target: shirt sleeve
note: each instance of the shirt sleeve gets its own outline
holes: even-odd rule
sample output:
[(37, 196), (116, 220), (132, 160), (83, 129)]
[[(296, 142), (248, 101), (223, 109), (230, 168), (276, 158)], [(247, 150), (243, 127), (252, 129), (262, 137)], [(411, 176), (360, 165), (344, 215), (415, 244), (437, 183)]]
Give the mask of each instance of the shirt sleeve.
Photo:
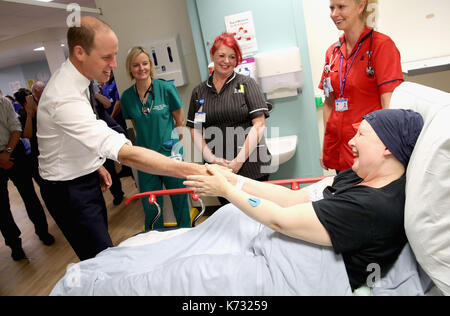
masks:
[(4, 98), (0, 98), (1, 106), (0, 110), (4, 113), (2, 113), (2, 118), (0, 119), (4, 120), (4, 124), (9, 131), (9, 132), (18, 131), (22, 131), (22, 126), (17, 114), (14, 109), (13, 105), (10, 103), (8, 99)]
[(262, 115), (269, 117), (268, 108), (262, 91), (253, 78), (249, 78), (245, 84), (245, 95), (248, 108), (249, 112), (250, 119), (256, 118)]
[(125, 119), (132, 119), (129, 113), (130, 99), (126, 90), (122, 95), (121, 98), (121, 109), (122, 117)]
[(177, 89), (172, 83), (165, 82), (165, 90), (166, 100), (168, 104), (169, 108), (169, 111), (172, 112), (178, 110), (183, 107), (183, 105)]
[(404, 81), (401, 64), (401, 58), (400, 53), (394, 42), (389, 38), (382, 42), (374, 53), (373, 58), (372, 64), (375, 70), (376, 77), (379, 93), (381, 95), (385, 93), (391, 92)]
[[(92, 110), (91, 106), (82, 99), (78, 100), (73, 100), (59, 104), (55, 109), (52, 118), (57, 125), (62, 129), (65, 134), (79, 142), (90, 151), (96, 153), (100, 157), (105, 157), (113, 160), (118, 161), (118, 154), (123, 145), (127, 143), (131, 144), (124, 135), (120, 134), (109, 128), (105, 122), (101, 120), (97, 120), (95, 115)], [(78, 111), (72, 111), (75, 107)]]
[(371, 225), (371, 217), (367, 209), (363, 203), (353, 195), (349, 193), (342, 193), (337, 196), (333, 196), (313, 203), (314, 209), (320, 221), (329, 233), (334, 249), (336, 253), (349, 253), (360, 249), (369, 243), (372, 228)]

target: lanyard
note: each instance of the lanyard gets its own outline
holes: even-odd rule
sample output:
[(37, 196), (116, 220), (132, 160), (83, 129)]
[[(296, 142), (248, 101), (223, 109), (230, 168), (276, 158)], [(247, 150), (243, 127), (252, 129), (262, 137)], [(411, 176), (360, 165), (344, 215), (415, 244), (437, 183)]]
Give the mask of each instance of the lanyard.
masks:
[(343, 71), (343, 63), (344, 57), (342, 52), (341, 51), (340, 62), (340, 72), (339, 70), (340, 78), (340, 96), (341, 98), (344, 97), (344, 93), (345, 89), (346, 81), (348, 77), (348, 75), (353, 65), (355, 59), (359, 52), (362, 45), (362, 40), (359, 44), (357, 49), (353, 57), (350, 65), (349, 68), (348, 68), (344, 78), (342, 78)]

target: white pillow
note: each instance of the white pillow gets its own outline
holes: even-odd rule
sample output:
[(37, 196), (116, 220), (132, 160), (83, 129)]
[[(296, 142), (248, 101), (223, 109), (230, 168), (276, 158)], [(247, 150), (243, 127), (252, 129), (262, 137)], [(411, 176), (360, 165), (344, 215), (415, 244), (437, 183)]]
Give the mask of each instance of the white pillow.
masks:
[(391, 108), (398, 108), (411, 109), (422, 114), (424, 121), (424, 128), (418, 140), (407, 169), (406, 197), (405, 214), (405, 229), (409, 242), (418, 262), (439, 289), (446, 295), (450, 295), (450, 94), (417, 84), (409, 83), (404, 83), (395, 90), (391, 103)]

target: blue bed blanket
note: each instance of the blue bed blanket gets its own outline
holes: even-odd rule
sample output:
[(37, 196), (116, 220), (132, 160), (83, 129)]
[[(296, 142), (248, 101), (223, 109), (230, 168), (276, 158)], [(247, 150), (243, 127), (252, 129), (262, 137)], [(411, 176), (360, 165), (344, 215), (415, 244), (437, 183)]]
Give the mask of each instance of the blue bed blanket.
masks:
[(352, 295), (343, 259), (330, 248), (317, 246), (282, 235), (254, 221), (234, 206), (230, 204), (221, 208), (202, 224), (180, 235), (156, 243), (134, 247), (119, 247), (106, 249), (95, 258), (81, 262), (72, 266), (54, 288), (51, 295), (140, 295), (215, 296), (268, 296), (291, 295)]

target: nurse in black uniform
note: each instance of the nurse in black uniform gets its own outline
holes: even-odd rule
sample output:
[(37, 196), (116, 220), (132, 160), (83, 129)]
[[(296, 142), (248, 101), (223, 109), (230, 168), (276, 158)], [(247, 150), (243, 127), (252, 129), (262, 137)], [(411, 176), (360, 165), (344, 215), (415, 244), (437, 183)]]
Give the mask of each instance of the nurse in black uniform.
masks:
[[(235, 68), (242, 62), (242, 52), (233, 35), (229, 33), (224, 33), (217, 37), (210, 51), (211, 59), (214, 63), (214, 71), (208, 80), (197, 86), (192, 93), (187, 123), (196, 147), (200, 151), (207, 162), (221, 165), (230, 169), (235, 173), (249, 178), (264, 181), (268, 180), (270, 170), (271, 156), (266, 145), (264, 134), (266, 123), (266, 119), (270, 114), (262, 92), (256, 82), (251, 78), (235, 73)], [(227, 201), (221, 200), (223, 205)]]

